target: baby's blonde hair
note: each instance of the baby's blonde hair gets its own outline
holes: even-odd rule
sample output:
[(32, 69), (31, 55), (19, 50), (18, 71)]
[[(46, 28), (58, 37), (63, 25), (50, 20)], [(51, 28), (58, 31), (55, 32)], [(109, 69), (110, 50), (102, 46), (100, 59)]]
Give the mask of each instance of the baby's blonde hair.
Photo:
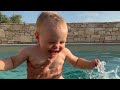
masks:
[(57, 21), (57, 23), (65, 23), (64, 19), (56, 12), (54, 11), (45, 11), (41, 13), (36, 22), (36, 32), (40, 32), (39, 33), (41, 32), (40, 28), (43, 24), (44, 21), (47, 20), (52, 23), (55, 23), (53, 22)]

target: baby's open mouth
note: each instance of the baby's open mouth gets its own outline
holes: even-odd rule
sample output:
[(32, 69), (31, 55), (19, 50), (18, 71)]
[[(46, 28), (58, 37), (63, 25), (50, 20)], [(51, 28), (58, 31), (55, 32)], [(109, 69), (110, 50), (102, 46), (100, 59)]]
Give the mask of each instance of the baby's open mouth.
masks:
[(49, 50), (48, 52), (51, 54), (55, 54), (59, 53), (59, 50)]

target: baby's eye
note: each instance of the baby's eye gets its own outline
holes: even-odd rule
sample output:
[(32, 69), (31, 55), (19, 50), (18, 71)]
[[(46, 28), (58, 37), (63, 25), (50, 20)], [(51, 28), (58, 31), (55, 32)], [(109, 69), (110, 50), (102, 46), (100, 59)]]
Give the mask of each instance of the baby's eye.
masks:
[(61, 44), (66, 43), (63, 41), (61, 42), (59, 43)]

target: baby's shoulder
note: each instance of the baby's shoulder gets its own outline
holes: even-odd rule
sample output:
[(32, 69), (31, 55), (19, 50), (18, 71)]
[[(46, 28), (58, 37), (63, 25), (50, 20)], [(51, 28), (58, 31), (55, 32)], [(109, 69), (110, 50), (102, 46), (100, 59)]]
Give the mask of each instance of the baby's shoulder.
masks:
[(63, 52), (66, 52), (71, 51), (69, 49), (65, 47), (63, 50)]
[(68, 48), (64, 48), (62, 52), (65, 54), (69, 54), (67, 53), (71, 52)]
[(28, 46), (21, 49), (20, 52), (29, 53), (32, 51), (34, 51), (34, 50), (36, 46), (34, 45), (32, 46)]

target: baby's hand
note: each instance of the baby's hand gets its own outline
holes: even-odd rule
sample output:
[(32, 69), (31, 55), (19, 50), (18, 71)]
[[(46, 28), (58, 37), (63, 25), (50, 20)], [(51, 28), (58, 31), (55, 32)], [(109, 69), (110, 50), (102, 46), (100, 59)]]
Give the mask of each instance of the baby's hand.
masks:
[(90, 64), (91, 68), (94, 68), (98, 66), (100, 62), (100, 60), (99, 59), (95, 59), (91, 61), (91, 66)]

